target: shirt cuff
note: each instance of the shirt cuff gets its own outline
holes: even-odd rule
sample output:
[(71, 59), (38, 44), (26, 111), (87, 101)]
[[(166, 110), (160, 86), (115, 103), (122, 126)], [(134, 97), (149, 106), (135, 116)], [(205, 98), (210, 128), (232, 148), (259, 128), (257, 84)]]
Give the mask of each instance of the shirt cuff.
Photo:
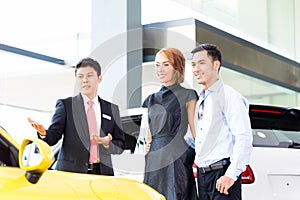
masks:
[(39, 137), (42, 139), (46, 138), (46, 135), (42, 135), (38, 132)]
[(40, 138), (43, 139), (47, 137), (45, 136), (43, 136), (39, 134)]
[(235, 170), (230, 167), (230, 164), (228, 168), (226, 171), (225, 176), (226, 176), (234, 180), (235, 181), (236, 181), (242, 172), (243, 171), (237, 170)]

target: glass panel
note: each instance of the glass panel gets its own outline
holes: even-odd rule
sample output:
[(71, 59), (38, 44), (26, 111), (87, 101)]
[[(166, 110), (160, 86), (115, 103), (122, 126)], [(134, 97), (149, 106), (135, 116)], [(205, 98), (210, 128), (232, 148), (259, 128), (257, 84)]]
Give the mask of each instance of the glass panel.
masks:
[[(293, 107), (300, 106), (300, 94), (294, 91), (285, 88), (250, 76), (245, 74), (240, 73), (222, 66), (220, 73), (220, 76), (224, 83), (234, 88), (235, 89), (248, 99), (250, 104), (254, 104), (271, 105)], [(155, 74), (154, 62), (148, 62), (143, 64), (142, 81), (142, 102), (150, 94), (159, 90), (161, 85), (158, 80)], [(202, 89), (202, 86), (198, 84), (192, 76), (191, 66), (187, 62), (186, 67), (186, 77), (185, 86), (194, 88), (199, 94)], [(192, 85), (188, 84), (192, 82)]]
[(299, 132), (289, 131), (281, 131), (275, 130), (269, 129), (271, 130), (263, 129), (255, 129), (252, 131), (253, 135), (253, 146), (262, 147), (272, 147), (291, 148), (299, 148), (299, 144), (300, 136)]
[[(5, 105), (9, 105), (31, 109), (38, 110), (43, 112), (50, 111), (54, 109), (56, 99), (68, 95), (72, 95), (74, 90), (74, 69), (60, 65), (16, 54), (0, 51), (0, 68), (1, 72), (0, 77), (0, 104)], [(59, 87), (59, 90), (56, 88)]]
[(71, 60), (76, 58), (77, 54), (82, 52), (82, 41), (87, 33), (89, 38), (89, 34), (91, 31), (91, 0), (63, 1), (58, 0), (44, 1), (29, 0), (23, 1), (15, 0), (11, 0), (1, 3), (0, 22), (1, 29), (0, 36), (0, 43), (31, 51), (65, 60)]
[(232, 87), (238, 91), (244, 96), (248, 99), (249, 103), (254, 104), (262, 104), (282, 106), (300, 106), (299, 99), (299, 94), (296, 92), (270, 83), (250, 76), (228, 69), (223, 67), (220, 72), (221, 73), (221, 77), (224, 82)]
[[(188, 12), (192, 17), (221, 29), (225, 31), (252, 42), (263, 47), (294, 60), (300, 61), (300, 45), (296, 36), (300, 29), (300, 23), (298, 23), (299, 4), (297, 0), (276, 1), (272, 0), (252, 0), (250, 1), (238, 0), (175, 0), (171, 1), (167, 4), (172, 5), (178, 3), (185, 7), (191, 9)], [(169, 16), (175, 13), (171, 10), (169, 10), (167, 15)]]

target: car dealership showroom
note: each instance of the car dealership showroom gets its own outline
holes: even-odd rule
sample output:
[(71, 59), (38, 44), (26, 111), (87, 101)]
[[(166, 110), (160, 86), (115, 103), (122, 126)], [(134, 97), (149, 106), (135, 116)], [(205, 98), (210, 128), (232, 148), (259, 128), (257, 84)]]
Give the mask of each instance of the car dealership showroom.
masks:
[[(249, 103), (248, 111), (253, 139), (250, 160), (241, 176), (241, 195), (243, 200), (293, 200), (300, 199), (300, 34), (300, 0), (121, 0), (12, 0), (8, 1), (0, 0), (0, 152), (0, 199), (159, 199), (167, 199), (159, 191), (144, 183), (148, 139), (149, 135), (147, 130), (148, 118), (147, 109), (142, 106), (145, 99), (151, 94), (160, 91), (162, 84), (157, 75), (156, 53), (161, 49), (170, 47), (179, 49), (185, 57), (184, 81), (182, 87), (195, 90), (199, 96), (203, 89), (194, 76), (192, 62), (193, 55), (191, 51), (201, 43), (214, 44), (222, 51), (222, 62), (218, 78), (242, 95)], [(76, 85), (75, 68), (80, 59), (89, 57), (100, 62), (102, 76), (97, 91), (98, 97), (119, 106), (120, 126), (124, 133), (124, 147), (122, 153), (111, 155), (114, 176), (94, 175), (57, 170), (59, 156), (64, 153), (60, 150), (64, 143), (63, 138), (54, 145), (47, 145), (28, 118), (33, 119), (47, 129), (53, 121), (59, 99), (76, 96), (80, 92)], [(195, 148), (192, 131), (189, 127), (184, 137), (187, 143)], [(198, 168), (194, 162), (193, 169), (195, 183), (198, 183)], [(105, 119), (111, 120), (111, 116), (102, 115)]]

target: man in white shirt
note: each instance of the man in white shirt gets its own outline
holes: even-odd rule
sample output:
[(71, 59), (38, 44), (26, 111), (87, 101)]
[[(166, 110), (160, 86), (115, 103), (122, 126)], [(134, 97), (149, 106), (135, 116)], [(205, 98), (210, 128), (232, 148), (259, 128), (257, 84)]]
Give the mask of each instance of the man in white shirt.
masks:
[(222, 82), (219, 77), (219, 72), (222, 62), (222, 58), (220, 50), (214, 45), (210, 44), (201, 44), (192, 51), (193, 56), (192, 61), (193, 73), (198, 83), (203, 86), (203, 90), (200, 94), (199, 100), (196, 107), (195, 118), (196, 133), (195, 147), (196, 153), (195, 162), (198, 167), (198, 185), (199, 199), (228, 199), (232, 200), (237, 199), (241, 199), (241, 179), (240, 175), (246, 168), (246, 166), (249, 162), (252, 149), (252, 134), (250, 121), (248, 113), (248, 101), (235, 90)]

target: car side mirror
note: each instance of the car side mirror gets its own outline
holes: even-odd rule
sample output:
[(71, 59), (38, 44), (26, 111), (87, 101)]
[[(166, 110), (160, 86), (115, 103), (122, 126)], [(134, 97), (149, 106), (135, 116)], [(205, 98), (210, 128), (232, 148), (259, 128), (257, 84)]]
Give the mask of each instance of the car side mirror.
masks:
[(26, 170), (26, 174), (25, 175), (27, 180), (32, 183), (37, 183), (42, 174), (49, 168), (54, 161), (54, 160), (50, 146), (43, 141), (38, 139), (24, 139), (21, 145), (21, 147), (19, 153), (19, 164), (21, 169)]

